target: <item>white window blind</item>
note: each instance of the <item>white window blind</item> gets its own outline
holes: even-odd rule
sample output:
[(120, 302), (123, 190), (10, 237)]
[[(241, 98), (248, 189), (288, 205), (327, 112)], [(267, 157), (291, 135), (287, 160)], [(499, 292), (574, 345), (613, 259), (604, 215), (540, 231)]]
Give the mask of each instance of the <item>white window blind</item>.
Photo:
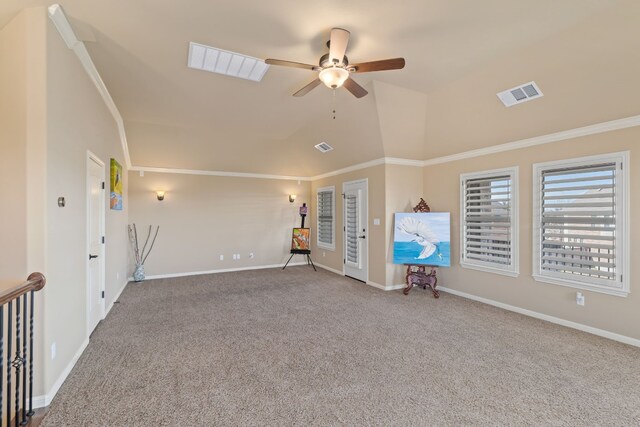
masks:
[(537, 276), (553, 283), (568, 284), (587, 289), (620, 291), (625, 292), (624, 278), (622, 269), (624, 246), (624, 200), (622, 162), (618, 157), (605, 156), (601, 158), (591, 158), (586, 161), (558, 163), (536, 167), (537, 193), (538, 200), (536, 216), (538, 221), (534, 235)]
[(518, 275), (517, 250), (517, 168), (507, 169), (462, 175), (461, 220), (462, 229), (461, 236), (461, 264), (465, 267), (511, 275)]
[(335, 218), (334, 214), (335, 210), (335, 187), (327, 187), (325, 188), (318, 189), (317, 196), (317, 230), (318, 246), (327, 249), (335, 250)]
[(358, 237), (358, 231), (360, 227), (358, 223), (359, 212), (358, 211), (358, 196), (354, 194), (345, 194), (345, 214), (346, 218), (345, 225), (346, 247), (345, 249), (346, 257), (345, 261), (354, 266), (360, 266), (359, 258)]

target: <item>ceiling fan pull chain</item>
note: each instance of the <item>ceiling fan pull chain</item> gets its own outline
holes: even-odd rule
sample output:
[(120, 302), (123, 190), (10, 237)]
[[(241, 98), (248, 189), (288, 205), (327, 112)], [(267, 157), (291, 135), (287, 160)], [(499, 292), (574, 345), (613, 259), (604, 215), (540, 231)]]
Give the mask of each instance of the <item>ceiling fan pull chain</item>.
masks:
[(334, 87), (333, 91), (332, 106), (333, 118), (335, 121), (336, 115), (335, 105), (336, 103), (336, 90)]

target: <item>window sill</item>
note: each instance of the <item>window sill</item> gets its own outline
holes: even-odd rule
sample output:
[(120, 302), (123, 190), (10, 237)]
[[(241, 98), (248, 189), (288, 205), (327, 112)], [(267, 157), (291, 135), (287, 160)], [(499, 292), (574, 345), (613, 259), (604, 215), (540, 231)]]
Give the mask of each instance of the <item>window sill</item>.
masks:
[(587, 291), (591, 291), (615, 296), (622, 297), (627, 297), (631, 291), (625, 289), (621, 289), (607, 288), (607, 287), (580, 282), (539, 275), (533, 274), (534, 281), (558, 285)]
[(318, 243), (317, 245), (318, 249), (321, 249), (331, 251), (335, 251), (335, 245), (331, 246)]
[(461, 267), (468, 269), (476, 270), (491, 273), (498, 274), (511, 277), (519, 277), (519, 271), (513, 271), (499, 268), (480, 265), (468, 263), (463, 261), (460, 262)]

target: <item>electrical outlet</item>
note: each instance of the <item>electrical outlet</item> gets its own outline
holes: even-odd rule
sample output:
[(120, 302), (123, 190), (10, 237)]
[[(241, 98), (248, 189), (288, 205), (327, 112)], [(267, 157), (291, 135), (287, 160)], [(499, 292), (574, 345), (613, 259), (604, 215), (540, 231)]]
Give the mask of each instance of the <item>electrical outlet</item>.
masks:
[(236, 254), (237, 260), (240, 260), (241, 256), (240, 254)]
[(324, 257), (326, 256), (326, 252), (324, 250), (322, 253), (323, 258)]
[(57, 354), (56, 344), (55, 342), (51, 344), (51, 358), (52, 360), (55, 359)]
[(380, 225), (380, 219), (378, 218), (374, 218), (373, 223), (375, 225)]
[(224, 255), (222, 254), (220, 254), (219, 259), (221, 261), (225, 260), (224, 259)]
[(584, 306), (585, 304), (585, 297), (582, 292), (577, 292), (576, 295), (576, 303), (581, 306)]

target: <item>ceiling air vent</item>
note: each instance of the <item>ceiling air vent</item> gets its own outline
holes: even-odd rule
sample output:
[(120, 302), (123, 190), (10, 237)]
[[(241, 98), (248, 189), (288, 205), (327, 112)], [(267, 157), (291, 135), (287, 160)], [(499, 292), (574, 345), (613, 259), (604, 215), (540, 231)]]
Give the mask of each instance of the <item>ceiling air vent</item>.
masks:
[(191, 42), (189, 46), (188, 67), (190, 68), (207, 71), (258, 82), (261, 81), (269, 66), (262, 60), (244, 55), (211, 47)]
[(315, 148), (322, 152), (323, 153), (333, 150), (333, 147), (332, 147), (328, 144), (326, 142), (322, 142), (319, 144), (315, 145)]
[(534, 81), (527, 83), (502, 92), (497, 94), (498, 98), (502, 101), (505, 106), (508, 107), (535, 99), (544, 96)]

